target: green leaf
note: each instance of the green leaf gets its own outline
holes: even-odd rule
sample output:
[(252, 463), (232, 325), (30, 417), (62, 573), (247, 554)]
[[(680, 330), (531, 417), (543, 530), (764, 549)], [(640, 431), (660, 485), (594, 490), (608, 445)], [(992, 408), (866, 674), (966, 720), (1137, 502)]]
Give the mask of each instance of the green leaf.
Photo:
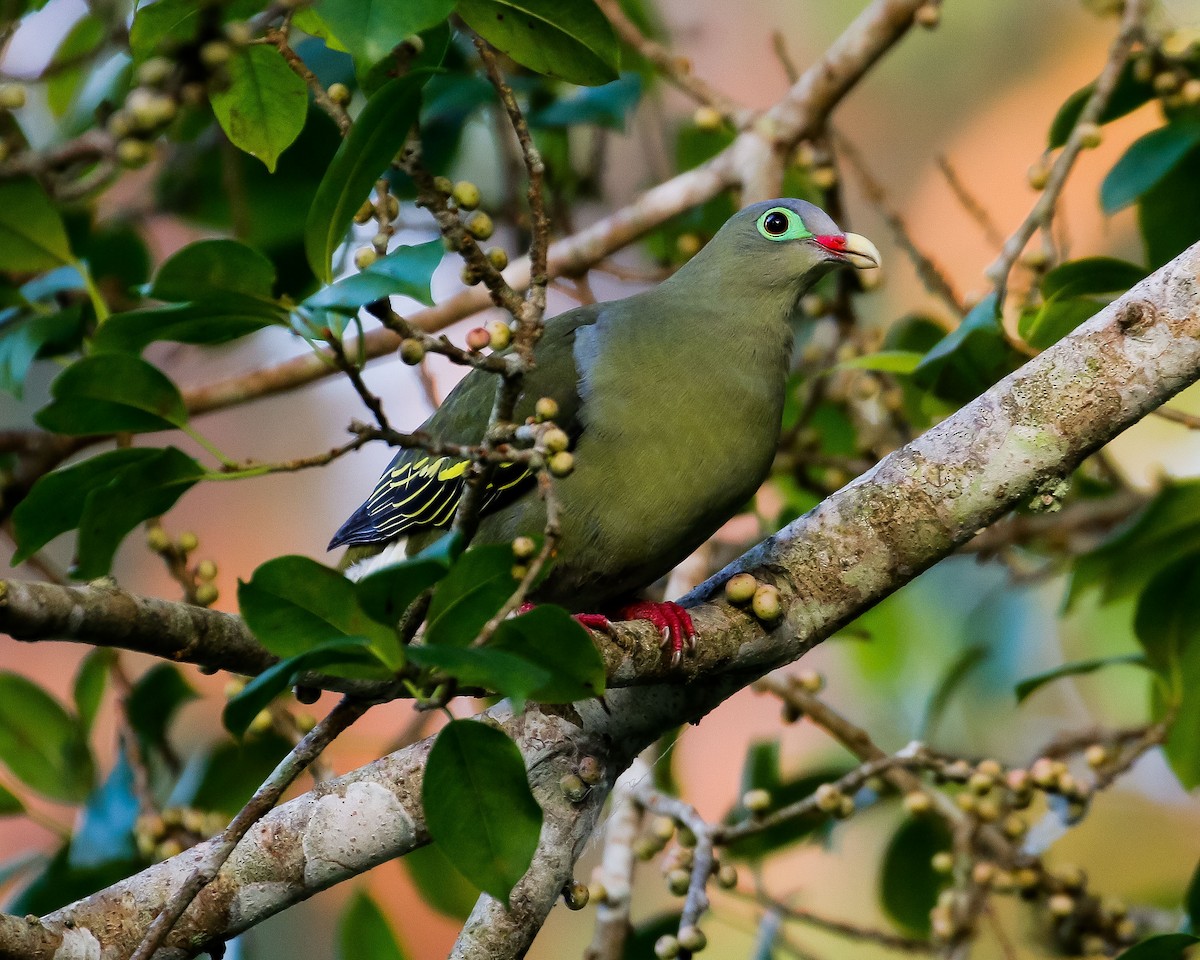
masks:
[(407, 853), (400, 861), (425, 903), (441, 914), (456, 920), (463, 921), (469, 916), (478, 898), (478, 889), (455, 868), (435, 842)]
[(295, 141), (304, 126), (308, 108), (308, 95), (304, 80), (291, 70), (280, 52), (274, 46), (250, 45), (237, 50), (228, 65), (229, 85), (209, 95), (215, 116), (232, 143), (247, 153), (263, 161), (268, 171), (274, 172), (279, 155)]
[(1153, 269), (1166, 263), (1200, 238), (1200, 150), (1194, 150), (1189, 154), (1141, 198), (1138, 209), (1139, 226), (1146, 249), (1149, 266)]
[(1200, 930), (1200, 864), (1198, 864), (1191, 877), (1184, 899), (1184, 904), (1187, 920), (1187, 928), (1186, 932), (1195, 933)]
[(248, 582), (239, 581), (238, 598), (241, 612), (248, 626), (263, 645), (278, 657), (292, 657), (343, 637), (366, 637), (384, 661), (396, 668), (403, 662), (395, 632), (369, 618), (358, 602), (355, 584), (338, 572), (306, 557), (291, 555), (270, 560), (257, 568)]
[(1195, 602), (1200, 586), (1200, 555), (1191, 555), (1175, 562), (1158, 573), (1147, 585), (1139, 599), (1133, 627), (1150, 665), (1161, 677), (1151, 687), (1152, 708), (1156, 721), (1175, 714), (1163, 751), (1174, 772), (1187, 790), (1200, 785), (1200, 611)]
[(534, 691), (551, 682), (551, 675), (549, 671), (516, 655), (483, 647), (431, 646), (410, 646), (406, 651), (410, 661), (420, 666), (435, 669), (456, 679), (460, 685), (487, 689), (512, 700), (513, 710), (521, 711)]
[(93, 339), (93, 348), (98, 351), (139, 352), (152, 342), (166, 341), (205, 345), (225, 343), (273, 325), (283, 325), (286, 314), (276, 303), (237, 293), (226, 293), (212, 296), (193, 302), (124, 312), (112, 315), (99, 329)]
[(358, 891), (353, 895), (343, 911), (339, 921), (339, 953), (342, 960), (406, 960), (408, 954), (401, 947), (388, 921), (375, 901), (366, 892)]
[(1200, 942), (1200, 938), (1186, 933), (1171, 933), (1152, 936), (1119, 954), (1117, 960), (1182, 960), (1188, 948)]
[(231, 818), (239, 811), (292, 748), (291, 742), (271, 731), (244, 741), (226, 741), (218, 744), (207, 754), (194, 754), (167, 801), (165, 806), (190, 806), (197, 809), (217, 811)]
[(1, 784), (0, 786), (0, 816), (8, 816), (19, 815), (23, 813), (25, 808), (19, 798)]
[[(1188, 481), (1167, 486), (1129, 523), (1125, 525), (1099, 547), (1076, 560), (1067, 600), (1068, 608), (1087, 590), (1100, 588), (1102, 601), (1109, 602), (1129, 597), (1140, 592), (1157, 573), (1177, 559), (1200, 552), (1200, 482)], [(1136, 563), (1130, 562), (1130, 558), (1138, 558)]]
[(384, 58), (409, 35), (431, 28), (447, 18), (455, 7), (455, 0), (324, 0), (320, 5), (320, 17), (336, 36), (337, 42), (354, 58), (360, 72)]
[(153, 666), (141, 676), (125, 699), (125, 709), (130, 724), (144, 747), (161, 747), (166, 741), (167, 729), (178, 710), (187, 703), (197, 698), (198, 694), (175, 665), (163, 663)]
[(502, 731), (477, 721), (453, 720), (441, 730), (429, 754), (422, 785), (422, 801), (429, 833), (458, 871), (490, 895), (506, 903), (512, 888), (527, 871), (537, 846), (542, 823), (542, 812), (530, 789), (521, 751)]
[(59, 45), (45, 72), (48, 76), (46, 83), (47, 104), (55, 118), (62, 118), (67, 111), (84, 75), (89, 56), (95, 53), (108, 36), (109, 31), (101, 20), (88, 14), (76, 21)]
[(445, 255), (445, 249), (440, 239), (414, 246), (401, 246), (358, 273), (340, 280), (308, 297), (302, 304), (304, 308), (355, 313), (364, 305), (393, 295), (407, 296), (427, 305), (433, 305), (430, 283), (433, 273)]
[(495, 47), (533, 71), (585, 86), (598, 86), (618, 79), (619, 45), (611, 24), (592, 0), (458, 0), (457, 12), (469, 26)]
[(934, 871), (931, 861), (935, 853), (950, 849), (952, 840), (949, 829), (939, 817), (913, 817), (905, 820), (891, 839), (885, 853), (881, 869), (879, 890), (882, 908), (896, 924), (911, 935), (925, 937), (930, 933), (930, 910), (935, 906), (939, 893), (949, 882), (948, 878)]
[(190, 0), (158, 0), (151, 3), (141, 3), (137, 9), (130, 29), (129, 44), (136, 64), (158, 53), (160, 45), (164, 47), (189, 41), (196, 37), (206, 5)]
[(310, 7), (306, 7), (296, 10), (292, 19), (293, 27), (321, 40), (329, 50), (344, 53), (349, 53), (346, 47), (336, 36), (326, 20), (317, 11)]
[(1108, 173), (1101, 185), (1101, 203), (1105, 212), (1111, 214), (1136, 201), (1162, 181), (1184, 158), (1200, 146), (1200, 119), (1184, 118), (1171, 121), (1166, 125), (1143, 136), (1132, 144)]
[(90, 733), (104, 693), (107, 686), (109, 671), (115, 659), (115, 653), (111, 648), (95, 647), (82, 660), (74, 681), (73, 693), (76, 710), (85, 736)]
[(583, 124), (590, 124), (621, 132), (625, 130), (627, 117), (636, 105), (641, 95), (642, 87), (641, 77), (638, 73), (627, 72), (621, 74), (620, 78), (602, 86), (586, 88), (569, 97), (558, 99), (546, 107), (533, 113), (529, 121), (532, 127), (557, 128)]
[(77, 304), (56, 313), (30, 316), (7, 325), (0, 337), (0, 387), (18, 398), (22, 397), (25, 378), (33, 362), (38, 356), (56, 352), (61, 348), (75, 343), (83, 328), (82, 306)]
[(383, 679), (391, 674), (371, 647), (367, 639), (360, 637), (345, 637), (326, 642), (276, 663), (253, 679), (236, 695), (228, 700), (222, 715), (223, 724), (232, 735), (240, 737), (261, 710), (265, 709), (275, 698), (293, 685), (299, 676), (307, 672), (319, 670)]
[(373, 184), (385, 170), (404, 144), (419, 112), (421, 87), (428, 75), (410, 75), (390, 81), (378, 90), (364, 106), (327, 169), (309, 209), (305, 232), (305, 250), (312, 272), (326, 284), (332, 282), (331, 259), (334, 251), (346, 234), (354, 214), (366, 198)]
[(190, 243), (173, 254), (158, 268), (148, 295), (163, 301), (183, 302), (208, 299), (218, 292), (236, 293), (264, 299), (271, 299), (275, 280), (275, 267), (259, 250), (231, 239), (209, 239)]
[(0, 263), (5, 271), (16, 273), (31, 272), (59, 266), (69, 262), (72, 256), (65, 228), (57, 209), (37, 182), (29, 178), (19, 178), (0, 182)]
[(1043, 303), (1040, 308), (1022, 313), (1018, 323), (1018, 333), (1030, 345), (1040, 350), (1047, 349), (1097, 313), (1103, 305), (1096, 301), (1086, 298), (1051, 298)]
[(435, 590), (427, 619), (425, 643), (432, 646), (441, 645), (465, 646), (471, 643), (490, 618), (496, 614), (518, 585), (512, 574), (512, 552), (508, 543), (477, 547), (468, 551), (459, 558)]
[(924, 358), (924, 354), (915, 351), (899, 350), (885, 350), (855, 357), (839, 362), (827, 372), (849, 369), (869, 370), (904, 375), (913, 373)]
[(964, 402), (974, 398), (1020, 365), (1022, 358), (1009, 346), (999, 317), (995, 295), (991, 294), (981, 300), (967, 315), (956, 329), (948, 334), (931, 349), (912, 373), (913, 383), (947, 399)]
[[(1113, 91), (1099, 119), (1101, 124), (1120, 118), (1156, 98), (1156, 94), (1152, 82), (1137, 79), (1134, 59), (1126, 61), (1119, 75)], [(1056, 114), (1049, 131), (1048, 142), (1049, 149), (1056, 149), (1064, 145), (1071, 131), (1075, 126), (1084, 107), (1094, 91), (1094, 84), (1089, 84), (1071, 95)]]
[(934, 738), (942, 718), (955, 693), (959, 691), (966, 680), (987, 660), (989, 653), (985, 646), (978, 644), (972, 644), (963, 649), (949, 664), (931, 693), (924, 712), (917, 737), (924, 742), (931, 742)]
[(154, 451), (152, 456), (128, 466), (115, 479), (86, 493), (79, 528), (76, 563), (71, 572), (74, 578), (88, 580), (108, 574), (116, 550), (123, 538), (145, 520), (165, 514), (187, 490), (203, 477), (204, 471), (196, 461), (174, 447)]
[(149, 363), (133, 355), (114, 353), (86, 356), (70, 365), (51, 385), (52, 402), (37, 413), (34, 418), (40, 426), (57, 433), (76, 436), (121, 432), (149, 432), (182, 427), (188, 422), (187, 411), (179, 390), (169, 378)]
[(87, 797), (94, 780), (94, 763), (81, 726), (56, 700), (35, 683), (16, 673), (0, 672), (0, 759), (18, 779), (34, 790), (52, 799), (68, 803), (79, 803)]
[(567, 703), (603, 695), (606, 677), (604, 660), (587, 631), (563, 608), (551, 605), (540, 605), (522, 615), (505, 620), (500, 624), (486, 649), (512, 654), (549, 673), (549, 682), (533, 688), (528, 695), (533, 699), (547, 703)]
[(377, 570), (358, 581), (355, 587), (358, 602), (366, 614), (381, 624), (394, 627), (417, 596), (440, 580), (448, 570), (451, 562), (449, 557), (429, 554), (428, 550), (419, 555)]
[(1021, 680), (1015, 687), (1014, 692), (1018, 703), (1023, 702), (1034, 692), (1050, 682), (1066, 677), (1089, 674), (1105, 667), (1116, 665), (1132, 665), (1142, 667), (1150, 667), (1144, 654), (1122, 654), (1071, 662)]
[(1144, 268), (1130, 262), (1110, 257), (1089, 257), (1063, 263), (1049, 271), (1041, 280), (1041, 290), (1045, 299), (1122, 293), (1142, 280), (1148, 274)]

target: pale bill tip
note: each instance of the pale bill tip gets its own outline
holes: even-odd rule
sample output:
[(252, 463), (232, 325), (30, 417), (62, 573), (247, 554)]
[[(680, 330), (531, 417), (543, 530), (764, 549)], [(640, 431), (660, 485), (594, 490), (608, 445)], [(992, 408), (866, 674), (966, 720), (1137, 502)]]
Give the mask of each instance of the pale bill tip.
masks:
[(866, 237), (848, 231), (845, 235), (845, 245), (841, 252), (850, 264), (857, 269), (867, 269), (879, 267), (882, 259), (878, 248)]

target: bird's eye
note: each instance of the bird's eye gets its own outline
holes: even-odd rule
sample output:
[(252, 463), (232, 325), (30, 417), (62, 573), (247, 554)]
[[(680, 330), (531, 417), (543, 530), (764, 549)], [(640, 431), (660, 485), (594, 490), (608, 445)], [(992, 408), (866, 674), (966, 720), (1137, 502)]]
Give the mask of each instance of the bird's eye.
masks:
[(806, 228), (800, 216), (789, 208), (775, 207), (766, 211), (757, 221), (757, 227), (761, 235), (767, 239), (775, 241), (802, 239), (812, 235), (810, 231)]

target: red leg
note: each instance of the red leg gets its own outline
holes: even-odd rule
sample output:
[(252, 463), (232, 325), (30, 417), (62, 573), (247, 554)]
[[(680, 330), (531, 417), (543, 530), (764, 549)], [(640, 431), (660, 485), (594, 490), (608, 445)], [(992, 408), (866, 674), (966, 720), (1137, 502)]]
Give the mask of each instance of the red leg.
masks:
[[(608, 617), (602, 614), (588, 613), (581, 613), (572, 615), (582, 626), (590, 630), (595, 630), (612, 635), (612, 622)], [(525, 602), (516, 610), (517, 616), (526, 613), (535, 608), (537, 604), (530, 602)]]
[(669, 651), (671, 663), (679, 663), (684, 653), (694, 650), (696, 641), (696, 630), (691, 617), (687, 610), (674, 602), (637, 601), (622, 608), (619, 615), (625, 620), (646, 620), (654, 624), (661, 634), (664, 651)]

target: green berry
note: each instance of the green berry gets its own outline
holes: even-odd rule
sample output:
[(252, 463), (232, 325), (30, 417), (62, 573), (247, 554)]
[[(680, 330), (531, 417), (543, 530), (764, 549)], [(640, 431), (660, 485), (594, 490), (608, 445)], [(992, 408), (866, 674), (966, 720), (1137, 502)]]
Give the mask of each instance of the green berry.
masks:
[(512, 550), (514, 558), (518, 560), (529, 560), (535, 555), (537, 548), (536, 543), (532, 537), (526, 536), (517, 536), (512, 542)]
[(495, 246), (487, 249), (485, 253), (489, 261), (496, 270), (503, 270), (507, 267), (509, 260), (507, 253), (502, 247)]
[(149, 86), (158, 86), (166, 82), (174, 71), (175, 66), (172, 61), (164, 57), (153, 57), (144, 62), (138, 69), (137, 78), (139, 83)]
[(386, 199), (385, 208), (385, 212), (389, 221), (394, 220), (399, 216), (400, 210), (400, 204), (398, 198), (389, 194)]
[(449, 178), (442, 176), (436, 176), (433, 181), (434, 188), (440, 193), (447, 196), (452, 195), (455, 186)]
[(758, 587), (758, 583), (755, 577), (748, 573), (740, 573), (730, 578), (725, 584), (725, 595), (728, 602), (739, 605), (750, 602), (753, 598)]
[(555, 427), (547, 430), (543, 436), (543, 443), (546, 450), (552, 454), (567, 450), (570, 444), (570, 439), (567, 433), (559, 428)]
[(19, 109), (26, 104), (26, 91), (24, 85), (17, 83), (5, 83), (0, 85), (0, 109), (12, 110)]
[(551, 473), (557, 477), (564, 477), (568, 475), (573, 471), (574, 465), (574, 456), (569, 452), (563, 450), (552, 455), (549, 459), (547, 465)]
[(406, 338), (401, 341), (399, 349), (399, 354), (402, 361), (409, 365), (415, 365), (420, 363), (425, 357), (425, 348), (422, 342), (415, 338)]
[(195, 599), (198, 604), (204, 606), (209, 606), (217, 600), (219, 595), (219, 591), (215, 584), (208, 582), (197, 585), (195, 592)]
[(676, 241), (676, 250), (684, 259), (689, 259), (699, 252), (703, 245), (702, 238), (697, 234), (693, 232), (689, 232), (680, 235)]
[(490, 336), (490, 348), (497, 351), (507, 348), (510, 344), (512, 339), (512, 331), (508, 324), (502, 321), (497, 320), (488, 323), (486, 328)]
[(701, 952), (707, 945), (707, 937), (697, 926), (687, 926), (680, 929), (678, 936), (678, 940), (680, 947), (693, 953)]
[(717, 883), (723, 889), (730, 890), (736, 888), (738, 879), (738, 875), (736, 867), (730, 864), (725, 864), (719, 867), (717, 875)]
[(353, 219), (356, 224), (362, 225), (367, 223), (374, 216), (375, 210), (374, 205), (367, 199), (355, 213)]
[(741, 799), (742, 806), (751, 813), (763, 813), (770, 809), (773, 800), (769, 790), (759, 788), (750, 790), (744, 793)]
[(199, 579), (206, 581), (211, 581), (216, 578), (218, 570), (216, 563), (210, 559), (206, 559), (200, 561), (197, 565), (196, 570), (196, 574)]
[(913, 790), (906, 794), (903, 801), (905, 809), (912, 814), (923, 814), (928, 812), (932, 807), (932, 801), (929, 795), (923, 791), (917, 790)]
[(464, 180), (454, 184), (449, 193), (461, 209), (474, 210), (481, 201), (481, 195), (479, 189), (474, 183)]
[(536, 403), (534, 411), (536, 419), (540, 422), (551, 420), (558, 416), (559, 411), (559, 407), (556, 401), (550, 397), (540, 397)]
[(668, 872), (666, 878), (668, 888), (671, 893), (677, 896), (682, 896), (686, 894), (690, 885), (690, 871), (680, 868), (675, 868)]
[(1049, 177), (1049, 170), (1047, 166), (1044, 162), (1037, 162), (1030, 167), (1027, 173), (1027, 180), (1031, 188), (1035, 190), (1040, 191), (1046, 187)]
[(199, 56), (202, 63), (211, 70), (223, 66), (229, 62), (233, 54), (233, 48), (228, 42), (221, 40), (213, 40), (204, 44), (199, 51)]
[(825, 783), (818, 786), (813, 796), (817, 808), (825, 812), (832, 813), (840, 808), (844, 795), (837, 787), (829, 783)]
[(567, 774), (560, 779), (559, 786), (564, 796), (572, 803), (578, 804), (586, 798), (589, 788), (577, 774)]
[(801, 689), (811, 694), (819, 693), (824, 687), (825, 682), (823, 677), (815, 670), (808, 669), (798, 672), (795, 676), (795, 681)]
[(578, 881), (573, 881), (564, 887), (563, 894), (565, 903), (568, 909), (575, 911), (580, 910), (587, 906), (590, 898), (590, 892), (588, 886)]
[(483, 211), (476, 211), (467, 220), (465, 226), (468, 232), (477, 240), (485, 241), (491, 237), (494, 231), (494, 224), (490, 215)]
[(352, 92), (346, 84), (335, 82), (328, 87), (327, 92), (330, 99), (336, 104), (340, 106), (345, 106), (350, 103), (352, 96)]
[(680, 955), (680, 944), (678, 940), (674, 935), (666, 934), (657, 939), (654, 945), (654, 951), (655, 955), (658, 960), (673, 960)]
[(712, 106), (703, 105), (696, 108), (693, 114), (693, 123), (698, 129), (711, 132), (719, 130), (723, 124), (723, 118), (720, 112)]
[(354, 265), (360, 270), (364, 270), (374, 264), (380, 258), (373, 246), (363, 246), (356, 250), (354, 256)]
[(1087, 149), (1092, 149), (1099, 146), (1102, 141), (1102, 134), (1099, 126), (1093, 122), (1079, 125), (1078, 130), (1081, 146)]
[(144, 141), (133, 138), (125, 138), (118, 142), (116, 148), (116, 156), (119, 163), (124, 167), (132, 169), (140, 167), (149, 161), (152, 154), (152, 148)]
[(161, 526), (154, 526), (149, 529), (147, 533), (147, 544), (150, 549), (157, 553), (164, 553), (170, 548), (171, 544), (170, 540), (166, 533)]
[(670, 840), (674, 835), (676, 827), (675, 821), (669, 817), (663, 816), (658, 816), (651, 823), (650, 829), (653, 836), (664, 843)]
[(244, 46), (250, 42), (253, 38), (253, 27), (247, 21), (230, 21), (224, 25), (224, 31), (225, 35), (231, 43), (237, 46)]
[(954, 865), (954, 856), (948, 851), (939, 851), (932, 856), (931, 861), (931, 866), (934, 872), (941, 874), (948, 874), (952, 872)]
[(469, 286), (477, 285), (481, 281), (482, 277), (478, 270), (473, 266), (469, 264), (464, 264), (460, 273), (460, 278), (464, 285)]
[(186, 531), (179, 535), (178, 541), (178, 545), (181, 550), (186, 553), (190, 553), (197, 549), (199, 542), (198, 538), (194, 532)]
[(777, 588), (768, 584), (762, 584), (756, 590), (752, 599), (752, 609), (755, 616), (766, 623), (776, 620), (782, 613), (782, 608), (780, 594)]

